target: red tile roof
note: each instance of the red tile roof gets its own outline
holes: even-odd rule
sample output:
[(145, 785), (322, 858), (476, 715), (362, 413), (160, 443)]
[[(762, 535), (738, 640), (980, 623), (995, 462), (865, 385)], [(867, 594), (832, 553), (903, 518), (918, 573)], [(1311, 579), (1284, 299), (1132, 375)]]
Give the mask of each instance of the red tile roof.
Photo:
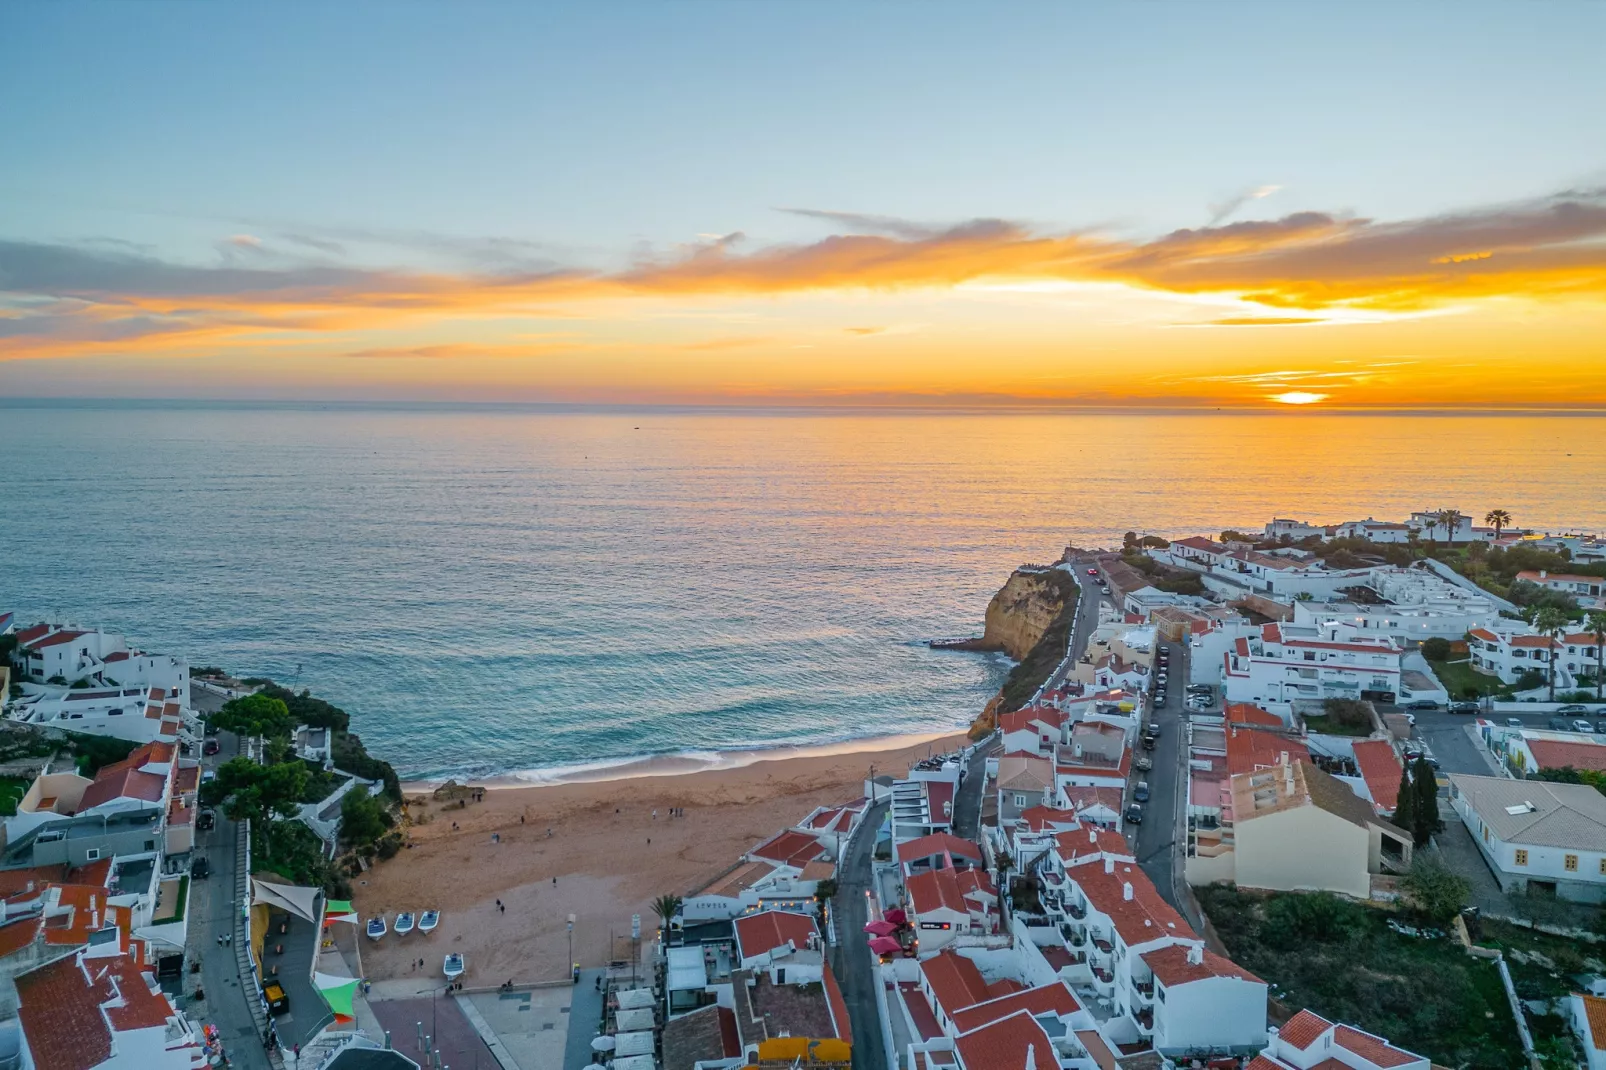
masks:
[(1564, 636), (1564, 642), (1574, 645), (1593, 646), (1596, 644), (1595, 636), (1592, 633), (1584, 632), (1578, 633), (1570, 633)]
[(158, 802), (162, 799), (166, 786), (166, 777), (155, 773), (148, 773), (132, 767), (117, 768), (109, 766), (99, 772), (93, 782), (85, 789), (78, 807), (79, 812), (84, 812), (104, 803), (121, 798), (136, 799), (149, 802)]
[[(1074, 810), (1063, 810), (1041, 806), (1035, 806), (1022, 811), (1020, 819), (1030, 830), (1040, 832), (1053, 825), (1063, 825), (1069, 829), (1079, 824)], [(1110, 789), (1098, 789), (1073, 789), (1094, 791)]]
[(1297, 739), (1257, 729), (1227, 725), (1226, 747), (1228, 770), (1232, 776), (1278, 765), (1281, 754), (1287, 753), (1290, 761), (1310, 761), (1308, 748)]
[(1178, 944), (1142, 954), (1142, 958), (1162, 985), (1170, 987), (1210, 978), (1227, 978), (1262, 983), (1258, 977), (1229, 960), (1206, 949), (1199, 964), (1191, 963), (1187, 959), (1188, 949)]
[(1402, 769), (1402, 765), (1391, 744), (1386, 740), (1357, 741), (1353, 746), (1356, 764), (1376, 806), (1384, 811), (1392, 812), (1397, 805)]
[(1589, 1029), (1591, 1046), (1597, 1051), (1606, 1051), (1606, 999), (1580, 993), (1576, 996), (1582, 1001)]
[(928, 781), (926, 785), (929, 813), (933, 823), (951, 822), (953, 816), (954, 784), (946, 781)]
[(770, 910), (738, 918), (735, 923), (738, 945), (743, 958), (751, 958), (773, 950), (790, 942), (795, 950), (807, 947), (809, 939), (818, 932), (812, 916), (787, 911)]
[(1111, 786), (1068, 786), (1062, 790), (1076, 813), (1101, 805), (1117, 813), (1121, 812), (1121, 806), (1123, 799), (1123, 789)]
[(1473, 628), (1468, 634), (1473, 637), (1482, 640), (1490, 642), (1498, 642), (1500, 638), (1496, 633), (1482, 628)]
[(821, 849), (817, 841), (813, 836), (794, 830), (787, 830), (754, 848), (748, 852), (750, 857), (763, 858), (779, 862), (787, 862), (798, 854), (812, 852), (816, 855)]
[(938, 1005), (949, 1015), (990, 998), (987, 986), (974, 962), (949, 948), (920, 963), (922, 973)]
[(1178, 546), (1217, 553), (1225, 553), (1227, 549), (1224, 545), (1204, 537), (1194, 536), (1172, 542), (1173, 547)]
[(1226, 706), (1226, 717), (1229, 722), (1275, 728), (1286, 728), (1282, 718), (1250, 703), (1231, 703)]
[(49, 633), (51, 625), (46, 624), (38, 624), (20, 630), (15, 633), (19, 645), (27, 646), (37, 639)]
[(924, 915), (940, 909), (947, 909), (962, 914), (968, 913), (969, 908), (958, 886), (953, 869), (947, 868), (938, 870), (929, 870), (909, 877), (904, 883), (916, 915)]
[[(1115, 862), (1110, 873), (1105, 871), (1105, 859), (1066, 867), (1067, 877), (1076, 883), (1093, 908), (1111, 917), (1114, 926), (1128, 945), (1133, 946), (1166, 937), (1194, 938), (1195, 934), (1185, 919), (1161, 897), (1146, 874), (1133, 863)], [(1124, 898), (1127, 884), (1132, 888), (1132, 899)]]
[(1057, 1065), (1057, 1057), (1046, 1032), (1028, 1012), (1021, 1011), (1009, 1017), (995, 1021), (959, 1036), (955, 1043), (964, 1070), (1023, 1070), (1030, 1058), (1040, 1070)]
[(1510, 637), (1508, 645), (1513, 647), (1532, 648), (1548, 648), (1555, 647), (1560, 645), (1553, 637), (1541, 635), (1517, 635)]
[(897, 845), (896, 854), (898, 861), (905, 862), (945, 853), (952, 857), (958, 857), (981, 863), (984, 857), (979, 846), (973, 842), (948, 833), (937, 833), (920, 837)]
[(1303, 1009), (1278, 1030), (1279, 1039), (1302, 1051), (1307, 1050), (1333, 1024), (1308, 1009)]
[(1581, 770), (1606, 771), (1606, 745), (1580, 741), (1572, 742), (1538, 739), (1529, 739), (1525, 742), (1538, 763), (1539, 768), (1557, 768), (1570, 767)]
[(734, 1011), (720, 1006), (718, 1012), (723, 1055), (727, 1058), (736, 1058), (742, 1054), (742, 1047), (739, 1033), (737, 1029)]
[(959, 1032), (967, 1032), (989, 1023), (1009, 1016), (1022, 1009), (1029, 1011), (1035, 1017), (1050, 1014), (1060, 1017), (1069, 1017), (1082, 1009), (1080, 1004), (1065, 983), (1057, 982), (1032, 988), (974, 1005), (951, 1015)]
[(154, 988), (150, 975), (132, 955), (84, 959), (76, 954), (16, 978), (22, 1023), (38, 1070), (89, 1070), (111, 1057), (114, 1033), (162, 1027), (176, 1014), (166, 996)]
[(55, 633), (45, 638), (32, 643), (33, 649), (42, 649), (73, 641), (87, 634), (83, 631), (73, 630), (64, 630)]
[(1523, 570), (1516, 575), (1517, 579), (1540, 583), (1555, 581), (1590, 584), (1590, 585), (1606, 583), (1606, 579), (1599, 576), (1559, 573), (1544, 573), (1539, 570)]
[(1422, 1057), (1411, 1054), (1393, 1046), (1383, 1039), (1345, 1025), (1338, 1025), (1334, 1031), (1334, 1043), (1382, 1068), (1401, 1066), (1413, 1062), (1420, 1061)]

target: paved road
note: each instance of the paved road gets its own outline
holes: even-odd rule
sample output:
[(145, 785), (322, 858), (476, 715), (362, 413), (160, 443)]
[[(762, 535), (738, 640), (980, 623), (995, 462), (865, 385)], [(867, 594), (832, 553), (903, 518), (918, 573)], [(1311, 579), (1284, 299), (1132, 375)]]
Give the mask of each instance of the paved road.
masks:
[(983, 787), (986, 779), (986, 758), (1001, 752), (1002, 742), (1000, 737), (994, 736), (973, 754), (966, 771), (961, 780), (956, 797), (953, 819), (953, 830), (955, 834), (967, 839), (979, 842)]
[(852, 1065), (857, 1070), (888, 1070), (874, 986), (876, 982), (872, 958), (862, 929), (868, 920), (867, 897), (871, 884), (871, 865), (877, 832), (890, 804), (880, 801), (866, 812), (863, 826), (837, 870), (838, 889), (834, 901), (841, 942), (834, 948), (832, 962), (848, 1011), (854, 1040)]
[[(256, 999), (250, 980), (242, 978), (237, 934), (229, 947), (217, 944), (218, 934), (236, 934), (240, 908), (236, 899), (239, 826), (219, 812), (216, 826), (210, 831), (197, 830), (194, 856), (207, 858), (212, 868), (209, 879), (192, 881), (188, 913), (188, 959), (202, 961), (201, 985), (207, 997), (201, 1009), (201, 1018), (219, 1028), (232, 1066), (255, 1070), (269, 1070), (270, 1065), (248, 999)], [(221, 754), (202, 760), (205, 768), (212, 768), (239, 753), (239, 740), (230, 733), (222, 733), (219, 737)], [(200, 688), (192, 688), (192, 707), (203, 714), (217, 711), (225, 700)], [(193, 975), (186, 975), (186, 984), (194, 985)]]
[(1098, 607), (1101, 602), (1114, 604), (1110, 598), (1101, 594), (1098, 586), (1086, 572), (1089, 567), (1095, 567), (1097, 561), (1093, 558), (1080, 558), (1067, 563), (1069, 570), (1081, 589), (1075, 620), (1068, 639), (1067, 653), (1069, 657), (1056, 667), (1044, 685), (1042, 690), (1050, 690), (1061, 684), (1074, 661), (1085, 651), (1098, 622)]
[(1169, 651), (1170, 684), (1163, 701), (1156, 703), (1151, 719), (1161, 730), (1155, 751), (1137, 751), (1153, 760), (1153, 769), (1148, 773), (1134, 773), (1134, 780), (1147, 779), (1151, 799), (1145, 805), (1145, 819), (1132, 839), (1136, 860), (1165, 900), (1180, 909), (1176, 893), (1176, 876), (1186, 841), (1185, 772), (1186, 745), (1183, 700), (1188, 673), (1185, 650), (1180, 644), (1160, 643), (1161, 648)]

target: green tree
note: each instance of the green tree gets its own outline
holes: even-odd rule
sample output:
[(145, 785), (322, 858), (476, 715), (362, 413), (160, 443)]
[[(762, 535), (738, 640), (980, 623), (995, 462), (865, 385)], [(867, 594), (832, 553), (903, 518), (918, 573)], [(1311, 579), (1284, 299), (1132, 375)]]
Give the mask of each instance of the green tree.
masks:
[(664, 894), (656, 898), (652, 904), (652, 908), (660, 919), (662, 927), (667, 930), (670, 925), (672, 919), (680, 909), (683, 901), (681, 897), (671, 894)]
[(1448, 661), (1451, 651), (1451, 645), (1448, 639), (1441, 637), (1433, 637), (1424, 641), (1421, 646), (1421, 652), (1425, 658), (1435, 661)]
[(1433, 518), (1436, 525), (1443, 527), (1447, 534), (1447, 545), (1453, 546), (1456, 531), (1463, 517), (1458, 510), (1446, 509), (1433, 513)]
[(1585, 627), (1595, 642), (1596, 669), (1595, 674), (1596, 696), (1598, 702), (1606, 693), (1606, 664), (1606, 610), (1593, 610), (1587, 614)]
[(1413, 801), (1413, 839), (1418, 847), (1424, 846), (1443, 825), (1439, 817), (1438, 788), (1435, 772), (1424, 756), (1414, 763), (1412, 770), (1412, 786), (1415, 797)]
[(348, 791), (341, 799), (341, 837), (347, 843), (354, 846), (374, 843), (384, 836), (390, 825), (388, 810), (359, 783)]
[(1415, 857), (1409, 870), (1400, 880), (1399, 885), (1415, 909), (1434, 924), (1447, 925), (1469, 902), (1471, 887), (1467, 880), (1451, 870), (1435, 857), (1420, 854)]
[(1550, 606), (1541, 606), (1534, 615), (1533, 626), (1538, 633), (1552, 640), (1552, 645), (1546, 651), (1547, 659), (1545, 672), (1548, 679), (1550, 701), (1555, 702), (1556, 664), (1558, 657), (1559, 638), (1565, 635), (1570, 621), (1568, 615), (1561, 610)]
[(837, 890), (837, 884), (834, 878), (826, 878), (816, 882), (815, 899), (822, 907), (836, 896)]
[(223, 805), (225, 812), (231, 819), (265, 822), (272, 816), (287, 817), (297, 812), (308, 775), (305, 765), (299, 762), (270, 766), (262, 766), (245, 757), (236, 757), (220, 766), (213, 781), (202, 786), (200, 793), (201, 801), (210, 806)]
[(1493, 527), (1495, 532), (1495, 540), (1499, 539), (1503, 530), (1511, 524), (1511, 515), (1505, 509), (1494, 509), (1487, 512), (1484, 518), (1485, 523)]
[(270, 739), (287, 739), (295, 728), (295, 723), (285, 702), (280, 699), (258, 693), (229, 701), (209, 720), (218, 728), (245, 736), (258, 736)]
[(1396, 806), (1391, 818), (1392, 823), (1404, 831), (1412, 833), (1414, 839), (1415, 830), (1416, 792), (1411, 780), (1409, 766), (1402, 766)]

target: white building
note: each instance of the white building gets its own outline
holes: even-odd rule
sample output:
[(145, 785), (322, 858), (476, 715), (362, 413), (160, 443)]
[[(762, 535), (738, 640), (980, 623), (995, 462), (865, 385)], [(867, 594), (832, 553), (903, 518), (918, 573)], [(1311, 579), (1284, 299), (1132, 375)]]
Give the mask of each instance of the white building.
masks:
[(1598, 667), (1596, 638), (1589, 632), (1568, 633), (1559, 639), (1534, 633), (1526, 624), (1498, 618), (1484, 626), (1472, 629), (1466, 634), (1472, 666), (1507, 683), (1516, 683), (1528, 671), (1538, 672), (1542, 681), (1548, 681), (1550, 674), (1555, 671), (1557, 689), (1565, 691), (1581, 687), (1580, 676), (1595, 674)]
[(1588, 575), (1550, 572), (1546, 570), (1527, 570), (1518, 573), (1515, 580), (1531, 582), (1548, 590), (1570, 595), (1585, 609), (1598, 609), (1606, 607), (1606, 598), (1602, 595), (1606, 587), (1606, 578)]
[(1274, 1030), (1267, 1046), (1249, 1065), (1248, 1070), (1327, 1070), (1430, 1070), (1430, 1060), (1392, 1045), (1384, 1039), (1349, 1026), (1330, 1022), (1308, 1010), (1302, 1010), (1278, 1030)]
[(92, 689), (159, 688), (187, 707), (189, 698), (189, 673), (187, 660), (176, 656), (150, 654), (131, 648), (121, 634), (60, 624), (42, 623), (16, 631), (18, 646), (16, 654), (28, 679), (42, 684), (58, 678), (64, 686), (82, 682)]
[(1268, 522), (1264, 528), (1266, 539), (1278, 540), (1285, 536), (1295, 541), (1299, 541), (1312, 536), (1325, 537), (1327, 530), (1324, 526), (1313, 525), (1308, 522), (1290, 519), (1277, 518)]
[(1606, 1070), (1606, 1000), (1594, 994), (1573, 993), (1566, 1002), (1566, 1012), (1581, 1043), (1584, 1053), (1587, 1070)]
[(1049, 921), (1063, 933), (1069, 962), (1060, 972), (1084, 1003), (1103, 1001), (1111, 1013), (1101, 1028), (1105, 1038), (1116, 1044), (1150, 1042), (1161, 1054), (1246, 1053), (1264, 1046), (1266, 1035), (1266, 984), (1231, 962), (1207, 950), (1185, 919), (1163, 900), (1119, 838), (1087, 828), (1056, 835), (1054, 847), (1037, 868)]
[(23, 695), (12, 702), (6, 712), (7, 719), (48, 728), (115, 737), (139, 743), (158, 741), (176, 742), (180, 738), (188, 709), (184, 700), (160, 687), (136, 687), (101, 689), (79, 689), (26, 684)]
[(71, 1067), (81, 1070), (198, 1070), (208, 1064), (198, 1031), (156, 983), (153, 965), (145, 961), (139, 944), (130, 942), (114, 926), (94, 934), (86, 948), (16, 978), (25, 1065), (38, 1068)]
[(1223, 676), (1228, 701), (1254, 704), (1280, 714), (1288, 714), (1294, 701), (1334, 698), (1392, 700), (1400, 693), (1402, 649), (1386, 636), (1364, 633), (1350, 625), (1332, 622), (1315, 628), (1274, 622), (1263, 626), (1258, 635), (1238, 638), (1225, 656)]
[(1363, 633), (1386, 635), (1397, 640), (1420, 640), (1435, 637), (1458, 639), (1472, 629), (1501, 621), (1498, 605), (1490, 598), (1448, 582), (1426, 569), (1381, 568), (1372, 570), (1365, 586), (1376, 593), (1384, 602), (1295, 600), (1293, 624), (1318, 628), (1330, 624), (1348, 624)]
[(822, 981), (823, 951), (819, 932), (811, 915), (781, 910), (769, 910), (739, 918), (734, 923), (740, 969), (767, 974), (772, 984), (800, 984)]
[(1606, 901), (1606, 798), (1589, 785), (1451, 774), (1451, 803), (1474, 839), (1502, 889), (1510, 893), (1533, 892), (1581, 902)]

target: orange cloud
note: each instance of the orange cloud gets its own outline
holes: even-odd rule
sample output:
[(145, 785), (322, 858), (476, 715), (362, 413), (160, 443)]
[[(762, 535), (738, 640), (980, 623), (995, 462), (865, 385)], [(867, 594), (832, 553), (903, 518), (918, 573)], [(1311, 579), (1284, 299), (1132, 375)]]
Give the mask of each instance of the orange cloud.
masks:
[[(987, 218), (941, 229), (870, 216), (791, 210), (866, 233), (835, 234), (816, 242), (741, 251), (743, 236), (734, 233), (611, 273), (563, 270), (487, 275), (426, 274), (313, 265), (281, 267), (230, 260), (213, 267), (186, 266), (104, 248), (0, 242), (0, 358), (211, 350), (229, 346), (283, 345), (305, 340), (372, 353), (372, 341), (355, 345), (341, 335), (479, 323), (567, 315), (588, 307), (618, 312), (633, 302), (840, 292), (944, 290), (975, 283), (1035, 285), (1102, 283), (1177, 295), (1221, 295), (1287, 311), (1289, 315), (1231, 315), (1203, 324), (1223, 327), (1300, 325), (1353, 309), (1392, 315), (1494, 297), (1606, 299), (1606, 190), (1583, 190), (1514, 205), (1390, 223), (1305, 211), (1278, 218), (1180, 230), (1144, 242), (1080, 233), (1038, 234), (1019, 224)], [(682, 347), (711, 350), (756, 345), (768, 339), (718, 338)], [(879, 327), (845, 327), (847, 334), (877, 334)]]

